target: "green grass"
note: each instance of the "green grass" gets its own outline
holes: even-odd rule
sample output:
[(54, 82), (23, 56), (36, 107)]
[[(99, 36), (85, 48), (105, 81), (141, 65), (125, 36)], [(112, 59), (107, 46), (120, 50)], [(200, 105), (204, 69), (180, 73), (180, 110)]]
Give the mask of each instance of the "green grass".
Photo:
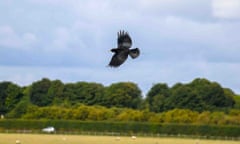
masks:
[(231, 141), (211, 140), (201, 140), (193, 139), (173, 138), (153, 138), (137, 137), (135, 140), (130, 137), (120, 137), (120, 140), (116, 140), (116, 137), (110, 136), (92, 136), (72, 135), (55, 135), (35, 134), (0, 134), (0, 144), (15, 144), (16, 140), (20, 140), (21, 144), (239, 144), (239, 141)]

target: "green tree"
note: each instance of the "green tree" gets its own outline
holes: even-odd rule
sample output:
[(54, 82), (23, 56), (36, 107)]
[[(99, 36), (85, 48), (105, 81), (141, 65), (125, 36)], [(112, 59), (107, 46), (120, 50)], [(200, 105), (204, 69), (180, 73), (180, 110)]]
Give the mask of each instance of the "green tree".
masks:
[(22, 89), (21, 87), (17, 85), (12, 83), (13, 82), (1, 82), (0, 85), (0, 114), (5, 114), (13, 109), (16, 105), (21, 99), (23, 96)]
[(235, 99), (234, 98), (236, 95), (231, 89), (227, 88), (223, 88), (224, 92), (224, 94), (227, 100), (225, 101), (225, 105), (228, 106), (233, 107), (236, 103)]
[(83, 86), (82, 90), (83, 88), (81, 95), (85, 96), (84, 97), (83, 103), (89, 105), (97, 105), (102, 104), (104, 93), (104, 86), (102, 84), (94, 83), (87, 83)]
[(218, 83), (214, 82), (211, 82), (206, 79), (202, 79), (198, 78), (187, 84), (178, 83), (176, 84), (171, 88), (167, 88), (169, 87), (165, 84), (160, 83), (153, 86), (150, 90), (147, 95), (146, 101), (149, 106), (149, 109), (154, 112), (160, 112), (176, 108), (187, 109), (189, 109), (201, 112), (202, 111), (207, 110), (222, 109), (231, 108), (235, 105), (234, 96), (235, 95), (230, 89), (222, 88)]
[(5, 116), (8, 118), (20, 118), (27, 113), (28, 113), (29, 106), (30, 108), (33, 104), (30, 101), (30, 97), (31, 85), (29, 86), (23, 87), (22, 90), (23, 97), (21, 98), (20, 102), (17, 103), (14, 109), (13, 109)]
[(105, 91), (103, 105), (107, 106), (108, 107), (122, 107), (135, 108), (133, 109), (139, 108), (142, 101), (142, 97), (141, 92), (137, 85), (133, 83), (129, 82), (118, 82), (120, 83), (115, 83), (106, 88)]
[(15, 108), (10, 111), (7, 115), (7, 118), (20, 118), (25, 114), (27, 113), (27, 110), (30, 105), (31, 107), (31, 104), (28, 99), (29, 98), (25, 97), (18, 103), (17, 103)]
[(64, 84), (59, 80), (53, 80), (55, 81), (51, 81), (51, 84), (49, 88), (47, 93), (47, 97), (52, 98), (53, 98), (53, 104), (58, 105), (60, 105), (65, 100), (63, 92), (64, 88)]
[(226, 89), (224, 92), (224, 90), (219, 84), (215, 82), (211, 82), (205, 79), (201, 79), (199, 78), (194, 80), (188, 85), (197, 93), (197, 94), (204, 102), (208, 107), (218, 108), (229, 107), (233, 107), (234, 103), (233, 97), (227, 94), (229, 94)]
[(159, 95), (155, 95), (153, 98), (153, 101), (152, 102), (149, 106), (151, 111), (156, 112), (162, 112), (166, 110), (167, 110), (167, 105), (165, 104), (167, 99), (164, 95), (158, 94)]
[(64, 85), (63, 93), (63, 97), (64, 101), (71, 104), (71, 105), (77, 103), (75, 102), (74, 102), (73, 98), (77, 97), (76, 96), (75, 92), (76, 90), (76, 85), (73, 83), (68, 83)]
[(53, 95), (48, 95), (48, 91), (51, 85), (51, 81), (48, 79), (47, 78), (43, 78), (42, 80), (35, 82), (32, 84), (30, 92), (30, 99), (31, 103), (32, 103), (38, 106), (47, 106), (51, 104), (52, 104), (53, 98), (54, 98)]
[(167, 97), (169, 97), (169, 86), (168, 88), (167, 84), (163, 83), (159, 83), (154, 85), (153, 86), (147, 94), (146, 102), (150, 105), (149, 106), (150, 111), (159, 112), (164, 111), (165, 109), (164, 104)]
[(186, 85), (181, 85), (183, 86), (179, 86), (171, 90), (171, 97), (168, 98), (166, 102), (166, 104), (170, 109), (174, 108), (187, 109), (198, 111), (203, 111), (205, 107), (204, 103), (203, 102), (199, 96), (198, 96), (196, 92), (191, 89), (191, 88)]
[(68, 99), (72, 104), (83, 103), (87, 105), (99, 105), (102, 103), (104, 92), (104, 86), (101, 84), (95, 83), (79, 82), (77, 83), (72, 83), (66, 84), (63, 91), (64, 97)]

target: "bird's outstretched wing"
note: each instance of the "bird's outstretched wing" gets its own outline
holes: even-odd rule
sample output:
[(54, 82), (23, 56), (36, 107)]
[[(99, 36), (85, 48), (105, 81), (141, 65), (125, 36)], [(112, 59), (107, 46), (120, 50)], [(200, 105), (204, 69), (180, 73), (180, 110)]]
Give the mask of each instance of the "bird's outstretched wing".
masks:
[(117, 49), (117, 51), (115, 51), (115, 53), (112, 58), (109, 64), (109, 66), (113, 67), (117, 67), (124, 63), (128, 56), (128, 49), (122, 48), (124, 49)]
[(140, 50), (137, 48), (133, 49), (132, 48), (129, 52), (129, 55), (132, 57), (130, 58), (134, 58), (133, 59), (138, 57), (140, 54)]
[(128, 33), (123, 31), (119, 31), (118, 34), (118, 39), (117, 40), (118, 44), (118, 48), (130, 48), (132, 46), (132, 42), (131, 38)]

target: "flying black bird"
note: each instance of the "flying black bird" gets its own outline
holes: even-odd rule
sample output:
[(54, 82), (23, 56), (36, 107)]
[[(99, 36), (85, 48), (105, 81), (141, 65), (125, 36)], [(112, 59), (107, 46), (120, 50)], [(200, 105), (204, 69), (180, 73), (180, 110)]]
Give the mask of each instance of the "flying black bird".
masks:
[(128, 57), (129, 54), (130, 56), (130, 57), (134, 59), (138, 57), (140, 54), (140, 50), (138, 48), (130, 49), (130, 48), (132, 45), (132, 41), (128, 33), (123, 31), (119, 31), (121, 32), (118, 32), (118, 40), (117, 38), (118, 47), (116, 48), (111, 49), (111, 53), (112, 51), (114, 54), (109, 64), (109, 66), (113, 67), (117, 67), (124, 63), (125, 61)]

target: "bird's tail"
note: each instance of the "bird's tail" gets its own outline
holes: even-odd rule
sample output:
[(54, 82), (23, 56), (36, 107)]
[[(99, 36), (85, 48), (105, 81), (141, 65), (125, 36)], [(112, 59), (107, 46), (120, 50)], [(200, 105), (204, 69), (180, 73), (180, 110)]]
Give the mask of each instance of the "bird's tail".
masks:
[(140, 54), (140, 50), (137, 48), (133, 49), (132, 48), (129, 52), (129, 55), (132, 57), (130, 58), (134, 58), (133, 59), (138, 57)]

